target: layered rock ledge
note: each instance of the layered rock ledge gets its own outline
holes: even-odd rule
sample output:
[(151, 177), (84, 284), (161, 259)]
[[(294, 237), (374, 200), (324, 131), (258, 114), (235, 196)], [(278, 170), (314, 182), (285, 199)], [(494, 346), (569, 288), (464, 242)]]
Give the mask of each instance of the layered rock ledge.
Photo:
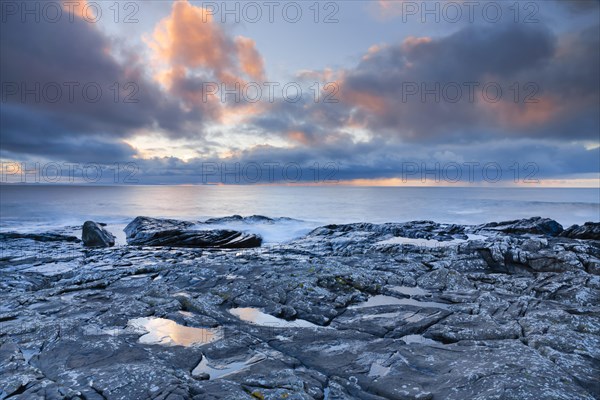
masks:
[[(445, 225), (426, 220), (406, 223), (327, 225), (289, 243), (245, 249), (199, 248), (204, 239), (192, 222), (138, 218), (127, 227), (129, 245), (106, 248), (87, 248), (63, 231), (34, 234), (0, 234), (0, 399), (190, 399), (600, 399), (600, 223), (592, 223), (564, 229), (554, 221), (538, 218), (473, 226)], [(224, 245), (236, 240), (221, 235)]]
[(125, 227), (125, 232), (127, 236), (127, 241), (129, 245), (182, 247), (203, 248), (209, 247), (216, 248), (244, 248), (259, 247), (263, 239), (258, 235), (254, 234), (246, 234), (238, 231), (219, 229), (201, 230), (193, 228), (197, 225), (192, 222), (167, 219), (158, 219), (146, 217), (138, 217)]

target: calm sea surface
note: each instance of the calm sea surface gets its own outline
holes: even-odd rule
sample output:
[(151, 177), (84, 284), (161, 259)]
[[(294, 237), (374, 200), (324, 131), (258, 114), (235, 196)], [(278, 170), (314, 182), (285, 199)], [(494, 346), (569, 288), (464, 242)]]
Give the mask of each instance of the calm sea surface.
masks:
[(300, 235), (317, 226), (330, 223), (371, 222), (399, 222), (425, 219), (445, 223), (473, 224), (535, 216), (553, 218), (565, 226), (600, 220), (600, 189), (495, 188), (403, 187), (347, 187), (339, 186), (317, 187), (276, 186), (23, 186), (1, 185), (0, 190), (0, 230), (36, 231), (80, 224), (89, 219), (107, 223), (120, 228), (138, 215), (195, 220), (238, 214), (243, 216), (257, 214), (272, 217), (289, 217), (299, 220), (255, 227), (251, 230), (260, 232), (268, 240), (276, 241)]

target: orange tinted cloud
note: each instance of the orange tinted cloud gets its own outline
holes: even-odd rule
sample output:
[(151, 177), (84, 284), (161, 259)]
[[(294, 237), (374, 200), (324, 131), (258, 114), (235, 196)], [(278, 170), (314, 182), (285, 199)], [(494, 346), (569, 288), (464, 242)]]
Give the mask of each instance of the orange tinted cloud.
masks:
[(371, 58), (373, 56), (378, 53), (383, 49), (386, 47), (383, 45), (374, 45), (370, 47), (367, 52), (362, 58), (363, 60), (367, 60)]
[[(177, 1), (173, 3), (171, 14), (159, 22), (155, 29), (151, 38), (146, 41), (154, 53), (155, 64), (172, 69), (183, 68), (190, 70), (199, 69), (210, 72), (220, 81), (229, 83), (236, 82), (244, 83), (243, 74), (253, 79), (264, 80), (264, 65), (263, 60), (256, 48), (253, 40), (240, 36), (233, 39), (214, 20), (212, 15), (205, 8), (194, 6), (187, 1)], [(156, 74), (156, 79), (164, 84), (168, 84), (169, 73), (162, 71)]]
[(351, 90), (344, 90), (342, 89), (340, 93), (343, 101), (351, 105), (362, 108), (366, 110), (375, 114), (382, 115), (386, 113), (387, 109), (386, 102), (386, 98), (370, 93)]
[(377, 4), (377, 16), (384, 19), (387, 19), (402, 15), (402, 3), (407, 0), (378, 0), (376, 4)]
[(432, 39), (429, 37), (423, 37), (407, 36), (402, 43), (402, 49), (405, 51), (409, 51), (419, 46), (432, 42)]
[(178, 1), (173, 4), (171, 15), (161, 20), (155, 29), (152, 39), (149, 44), (154, 51), (156, 57), (162, 61), (172, 65), (180, 65), (190, 68), (200, 67), (220, 70), (228, 67), (230, 63), (229, 56), (230, 47), (226, 36), (220, 27), (214, 24), (212, 17), (203, 7), (195, 7), (186, 1)]
[[(379, 115), (383, 114), (387, 111), (386, 98), (368, 92), (350, 89), (345, 84), (348, 77), (345, 70), (333, 70), (328, 68), (322, 71), (305, 70), (300, 72), (298, 76), (303, 79), (312, 79), (327, 83), (321, 89), (321, 95), (331, 100), (336, 100), (354, 107), (358, 107)], [(383, 47), (379, 46), (372, 46), (369, 50), (368, 54), (373, 55)]]
[[(187, 0), (173, 2), (171, 13), (157, 24), (151, 37), (145, 39), (153, 54), (154, 79), (177, 98), (181, 99), (183, 108), (188, 111), (199, 109), (211, 119), (223, 123), (237, 123), (262, 111), (260, 103), (246, 104), (241, 96), (241, 90), (248, 80), (265, 81), (264, 62), (252, 39), (240, 36), (232, 38), (204, 7), (191, 5)], [(229, 97), (223, 100), (220, 94), (223, 89), (222, 83), (229, 90), (238, 90), (240, 98)], [(205, 93), (204, 83), (211, 83), (211, 90), (218, 87), (217, 95)]]
[(238, 36), (235, 40), (239, 60), (242, 70), (250, 77), (258, 81), (265, 81), (264, 72), (264, 62), (261, 56), (258, 52), (255, 46), (255, 41), (249, 38)]
[(304, 145), (309, 145), (311, 142), (310, 138), (303, 132), (301, 131), (292, 131), (288, 133), (288, 138), (293, 141), (296, 142), (300, 143)]
[(270, 107), (264, 103), (260, 102), (254, 103), (246, 103), (238, 106), (234, 108), (223, 108), (219, 117), (219, 122), (226, 125), (234, 125), (246, 122), (249, 118), (265, 113)]
[(543, 96), (535, 103), (518, 103), (508, 100), (495, 103), (486, 102), (482, 104), (497, 122), (511, 128), (526, 128), (540, 126), (550, 123), (552, 120), (559, 119), (568, 111), (563, 107), (559, 101), (549, 96)]
[(95, 9), (87, 6), (87, 0), (79, 0), (77, 1), (65, 1), (61, 2), (61, 7), (62, 5), (63, 10), (75, 16), (83, 19), (84, 18), (95, 20), (97, 16), (94, 13)]

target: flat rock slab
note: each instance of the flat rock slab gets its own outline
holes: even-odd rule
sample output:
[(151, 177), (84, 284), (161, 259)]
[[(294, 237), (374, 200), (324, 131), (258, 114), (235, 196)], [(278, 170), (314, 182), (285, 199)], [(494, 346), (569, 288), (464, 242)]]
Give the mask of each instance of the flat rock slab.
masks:
[(344, 313), (333, 320), (331, 327), (338, 329), (348, 329), (371, 334), (380, 337), (385, 337), (400, 338), (407, 335), (418, 334), (423, 332), (428, 328), (452, 313), (444, 309), (426, 308), (404, 305), (386, 305), (380, 306), (352, 309), (348, 309)]

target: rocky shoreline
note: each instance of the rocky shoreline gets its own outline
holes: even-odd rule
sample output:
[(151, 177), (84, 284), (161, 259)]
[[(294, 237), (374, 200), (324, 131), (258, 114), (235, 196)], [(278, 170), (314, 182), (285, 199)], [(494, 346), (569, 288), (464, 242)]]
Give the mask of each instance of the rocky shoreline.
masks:
[[(45, 233), (0, 233), (0, 399), (393, 399), (600, 399), (600, 222), (565, 229), (553, 220), (537, 218), (472, 226), (446, 225), (428, 221), (380, 224), (327, 225), (289, 242), (265, 247), (256, 233), (210, 228), (228, 219), (205, 220), (201, 231), (197, 223), (138, 217), (125, 229), (129, 245), (114, 247), (114, 236), (100, 224), (88, 224), (82, 241), (67, 228)], [(267, 217), (252, 216), (247, 222), (275, 223)], [(235, 215), (227, 220), (246, 221)]]

